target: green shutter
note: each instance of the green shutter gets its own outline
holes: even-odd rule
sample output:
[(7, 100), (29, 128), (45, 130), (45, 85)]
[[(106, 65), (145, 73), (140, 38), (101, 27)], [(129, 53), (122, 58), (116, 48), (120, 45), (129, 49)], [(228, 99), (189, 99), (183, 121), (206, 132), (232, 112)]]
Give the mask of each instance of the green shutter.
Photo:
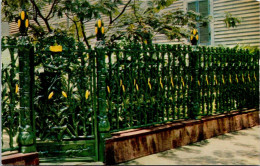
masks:
[[(210, 40), (210, 36), (209, 27), (208, 25), (204, 27), (200, 27), (199, 29), (200, 35), (200, 43), (203, 44), (208, 44)], [(204, 17), (209, 15), (208, 0), (202, 0), (204, 1), (199, 1), (199, 12), (203, 17), (204, 15)]]
[[(201, 1), (196, 1), (188, 3), (188, 10), (191, 10), (201, 14), (203, 16), (208, 16), (209, 14), (209, 7), (208, 0), (199, 0)], [(200, 27), (198, 28), (200, 37), (199, 42), (201, 44), (209, 44), (210, 40), (210, 34), (209, 27), (208, 25), (204, 27)]]
[(188, 10), (192, 10), (192, 11), (196, 12), (196, 2), (190, 2), (192, 3), (188, 3)]

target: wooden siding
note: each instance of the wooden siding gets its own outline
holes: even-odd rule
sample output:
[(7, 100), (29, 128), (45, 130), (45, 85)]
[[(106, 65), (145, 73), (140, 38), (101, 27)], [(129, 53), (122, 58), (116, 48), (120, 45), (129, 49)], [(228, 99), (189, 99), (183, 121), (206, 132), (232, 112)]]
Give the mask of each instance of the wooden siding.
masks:
[[(213, 0), (214, 10), (213, 14), (214, 18), (214, 45), (224, 45), (233, 47), (238, 44), (245, 45), (255, 46), (259, 46), (260, 42), (260, 19), (259, 15), (260, 11), (260, 2), (253, 0)], [(224, 23), (225, 11), (230, 12), (233, 16), (242, 18), (241, 24), (234, 28), (226, 28)]]

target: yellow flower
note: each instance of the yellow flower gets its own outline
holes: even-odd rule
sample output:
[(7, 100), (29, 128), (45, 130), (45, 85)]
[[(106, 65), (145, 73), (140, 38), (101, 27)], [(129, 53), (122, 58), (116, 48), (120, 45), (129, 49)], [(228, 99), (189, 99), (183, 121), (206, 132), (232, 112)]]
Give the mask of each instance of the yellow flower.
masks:
[(200, 87), (200, 81), (198, 79), (198, 84)]
[(147, 44), (147, 40), (144, 40), (144, 44)]
[(110, 93), (110, 89), (108, 85), (107, 88), (108, 93)]
[(16, 83), (15, 93), (17, 94), (19, 91), (18, 83), (17, 85)]
[(86, 90), (85, 95), (86, 100), (87, 100), (90, 94), (90, 91), (88, 90)]
[(222, 79), (224, 85), (225, 84), (224, 75), (222, 75)]
[(105, 28), (103, 26), (101, 29), (101, 33), (104, 34), (105, 30)]
[(254, 74), (255, 82), (257, 79), (255, 73)]
[(192, 39), (194, 38), (192, 34), (190, 37), (190, 40), (194, 40)]
[(229, 77), (230, 83), (232, 83), (232, 78), (230, 74)]
[(191, 75), (191, 83), (193, 81), (193, 77)]
[(137, 83), (136, 85), (136, 90), (138, 91), (139, 90), (138, 85)]
[(236, 73), (236, 80), (238, 84), (238, 78)]
[(62, 52), (62, 46), (60, 45), (56, 45), (58, 46), (50, 46), (49, 50), (53, 52)]
[(209, 85), (208, 78), (206, 74), (206, 79), (207, 85)]
[(48, 99), (51, 99), (53, 97), (54, 93), (53, 91), (49, 94)]
[(251, 79), (249, 73), (248, 76), (249, 82), (251, 82)]
[(242, 80), (244, 83), (244, 75), (242, 73)]
[(67, 98), (67, 96), (66, 92), (62, 91), (62, 95), (66, 98)]

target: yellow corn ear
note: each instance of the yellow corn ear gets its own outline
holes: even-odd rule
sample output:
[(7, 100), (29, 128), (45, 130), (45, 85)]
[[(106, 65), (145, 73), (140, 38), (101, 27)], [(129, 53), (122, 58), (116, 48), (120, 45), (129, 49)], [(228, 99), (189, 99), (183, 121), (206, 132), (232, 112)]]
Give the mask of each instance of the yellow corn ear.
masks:
[(184, 88), (185, 84), (183, 78), (184, 77), (181, 77), (181, 81), (183, 85)]
[(105, 28), (103, 26), (101, 29), (101, 33), (104, 34), (105, 30)]
[(195, 29), (193, 29), (193, 35), (196, 35), (197, 30)]
[(66, 92), (62, 91), (62, 95), (66, 98), (67, 98), (67, 96)]
[(238, 77), (236, 73), (236, 80), (238, 84)]
[(95, 32), (96, 36), (98, 32), (98, 28), (96, 27), (95, 27)]
[(53, 97), (54, 93), (53, 91), (49, 94), (48, 99), (51, 99)]
[(98, 23), (98, 28), (102, 27), (101, 26), (101, 20), (99, 18)]
[(125, 92), (125, 86), (123, 84), (122, 87), (123, 92)]
[(251, 81), (250, 74), (248, 74), (248, 77), (250, 83)]
[(25, 22), (25, 27), (28, 28), (29, 26), (29, 20), (27, 18)]
[(89, 98), (90, 92), (89, 90), (86, 90), (85, 95), (86, 100)]
[(17, 85), (16, 83), (15, 93), (17, 94), (19, 91), (18, 83)]
[(110, 93), (110, 89), (108, 85), (107, 88), (108, 93)]
[(136, 89), (138, 92), (139, 89), (138, 84), (136, 84)]
[(21, 13), (21, 19), (24, 20), (25, 18), (25, 12), (23, 10)]
[(216, 76), (214, 74), (214, 79), (216, 84), (218, 84)]
[(134, 79), (134, 87), (136, 84), (136, 79)]
[(207, 85), (209, 85), (208, 78), (206, 74), (206, 79)]
[(199, 36), (197, 34), (196, 36), (196, 40), (199, 40)]
[(18, 23), (18, 28), (20, 28), (21, 24), (21, 20), (19, 18)]
[(174, 87), (173, 78), (171, 76), (171, 81), (172, 87)]
[(120, 86), (122, 86), (122, 80), (120, 78)]
[(149, 81), (148, 84), (151, 91), (151, 85)]

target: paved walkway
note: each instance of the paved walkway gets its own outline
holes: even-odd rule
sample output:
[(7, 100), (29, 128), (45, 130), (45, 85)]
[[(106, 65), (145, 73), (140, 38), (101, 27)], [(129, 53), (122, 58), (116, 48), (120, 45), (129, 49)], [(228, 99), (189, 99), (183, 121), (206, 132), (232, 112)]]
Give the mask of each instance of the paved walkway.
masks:
[[(255, 127), (230, 133), (199, 142), (189, 145), (174, 149), (151, 155), (140, 158), (123, 163), (118, 165), (260, 165), (260, 126)], [(40, 163), (40, 165), (99, 165), (104, 164), (100, 162), (86, 163), (81, 162), (65, 163), (59, 162), (61, 163)]]

